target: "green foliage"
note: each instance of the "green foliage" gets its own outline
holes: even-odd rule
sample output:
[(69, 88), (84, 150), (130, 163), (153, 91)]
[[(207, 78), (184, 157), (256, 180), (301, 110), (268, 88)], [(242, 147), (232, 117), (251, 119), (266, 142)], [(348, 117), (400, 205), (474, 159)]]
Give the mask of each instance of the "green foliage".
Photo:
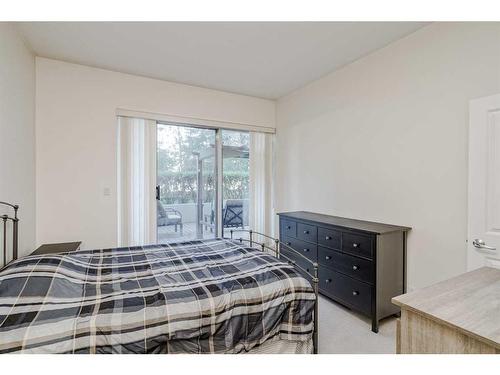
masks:
[[(215, 131), (204, 129), (188, 128), (166, 125), (161, 125), (159, 129), (159, 145), (157, 155), (158, 184), (161, 190), (161, 199), (164, 204), (170, 204), (193, 203), (197, 201), (197, 159), (193, 152), (213, 152), (213, 146), (215, 142)], [(249, 168), (248, 159), (236, 158), (224, 158), (223, 163), (223, 199), (233, 199), (248, 198)], [(215, 193), (214, 168), (214, 159), (208, 159), (203, 162), (203, 202), (213, 202)], [(249, 133), (230, 131), (222, 131), (223, 145), (244, 146), (248, 147), (249, 141)]]

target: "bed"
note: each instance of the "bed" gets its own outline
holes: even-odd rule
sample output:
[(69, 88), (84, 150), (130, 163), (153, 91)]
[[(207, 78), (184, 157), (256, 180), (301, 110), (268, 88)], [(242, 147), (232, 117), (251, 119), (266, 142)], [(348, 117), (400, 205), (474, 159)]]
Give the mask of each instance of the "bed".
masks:
[(317, 351), (317, 284), (314, 288), (292, 264), (269, 253), (273, 248), (279, 253), (279, 245), (271, 248), (263, 243), (232, 239), (208, 240), (125, 248), (91, 250), (43, 256), (28, 256), (11, 262), (0, 271), (0, 353), (309, 353)]

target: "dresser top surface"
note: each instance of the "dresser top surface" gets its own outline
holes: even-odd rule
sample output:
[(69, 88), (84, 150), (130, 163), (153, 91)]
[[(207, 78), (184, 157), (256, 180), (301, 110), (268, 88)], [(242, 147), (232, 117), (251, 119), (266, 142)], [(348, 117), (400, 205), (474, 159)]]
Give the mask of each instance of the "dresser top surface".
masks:
[(488, 267), (484, 267), (422, 289), (393, 298), (392, 302), (401, 307), (415, 312), (440, 323), (457, 329), (467, 334), (496, 347), (500, 349), (500, 270)]
[(333, 216), (305, 211), (297, 211), (293, 212), (284, 212), (278, 213), (279, 216), (286, 217), (298, 220), (303, 220), (315, 222), (319, 222), (335, 226), (346, 228), (359, 230), (376, 234), (381, 234), (399, 231), (408, 231), (412, 228), (408, 227), (386, 224), (341, 217)]

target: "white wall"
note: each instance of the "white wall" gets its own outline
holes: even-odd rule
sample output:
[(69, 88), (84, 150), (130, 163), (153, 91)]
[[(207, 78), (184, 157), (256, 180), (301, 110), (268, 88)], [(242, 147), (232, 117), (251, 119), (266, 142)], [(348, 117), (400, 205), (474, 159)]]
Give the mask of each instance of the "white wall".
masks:
[[(84, 249), (117, 245), (116, 161), (117, 108), (163, 114), (270, 127), (275, 127), (275, 103), (272, 101), (135, 76), (42, 58), (36, 58), (36, 110), (37, 214), (37, 243), (82, 240)], [(103, 196), (103, 188), (110, 188), (111, 196)]]
[[(27, 254), (34, 249), (35, 242), (35, 163), (34, 150), (35, 146), (34, 133), (35, 89), (35, 58), (31, 51), (27, 48), (12, 24), (0, 22), (0, 200), (20, 205), (19, 215), (20, 219), (19, 230), (19, 248), (20, 256)], [(0, 215), (7, 212), (0, 207)]]
[(500, 92), (500, 23), (478, 24), (436, 23), (423, 29), (294, 92), (277, 102), (277, 210), (305, 210), (411, 226), (408, 247), (408, 280), (410, 289), (421, 287), (466, 271), (468, 106), (470, 99)]

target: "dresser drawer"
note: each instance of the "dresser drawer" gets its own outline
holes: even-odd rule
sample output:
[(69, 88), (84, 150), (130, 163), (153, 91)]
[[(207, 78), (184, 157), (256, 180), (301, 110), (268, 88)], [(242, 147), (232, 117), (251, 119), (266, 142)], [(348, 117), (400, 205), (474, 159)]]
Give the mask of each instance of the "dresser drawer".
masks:
[[(284, 241), (283, 241), (286, 245), (290, 246), (295, 250), (315, 263), (317, 260), (317, 245), (310, 243), (297, 239), (289, 237), (284, 237)], [(286, 249), (286, 246), (282, 246), (282, 248)]]
[(327, 267), (320, 266), (319, 271), (320, 289), (333, 298), (345, 303), (348, 305), (353, 307), (366, 314), (371, 314), (372, 287), (367, 284), (326, 268)]
[(318, 244), (321, 245), (334, 249), (340, 250), (341, 248), (341, 232), (329, 229), (318, 227)]
[(317, 241), (317, 227), (313, 225), (310, 225), (301, 223), (297, 223), (297, 238), (298, 238), (305, 241), (316, 243)]
[(282, 220), (281, 223), (281, 234), (284, 236), (293, 237), (297, 237), (297, 223), (293, 221), (286, 220)]
[(373, 244), (372, 237), (368, 236), (348, 233), (342, 233), (342, 251), (347, 253), (368, 258), (373, 258)]
[(374, 283), (373, 262), (368, 260), (352, 256), (335, 251), (319, 246), (318, 249), (318, 263), (331, 269), (352, 277), (358, 280), (370, 283)]

